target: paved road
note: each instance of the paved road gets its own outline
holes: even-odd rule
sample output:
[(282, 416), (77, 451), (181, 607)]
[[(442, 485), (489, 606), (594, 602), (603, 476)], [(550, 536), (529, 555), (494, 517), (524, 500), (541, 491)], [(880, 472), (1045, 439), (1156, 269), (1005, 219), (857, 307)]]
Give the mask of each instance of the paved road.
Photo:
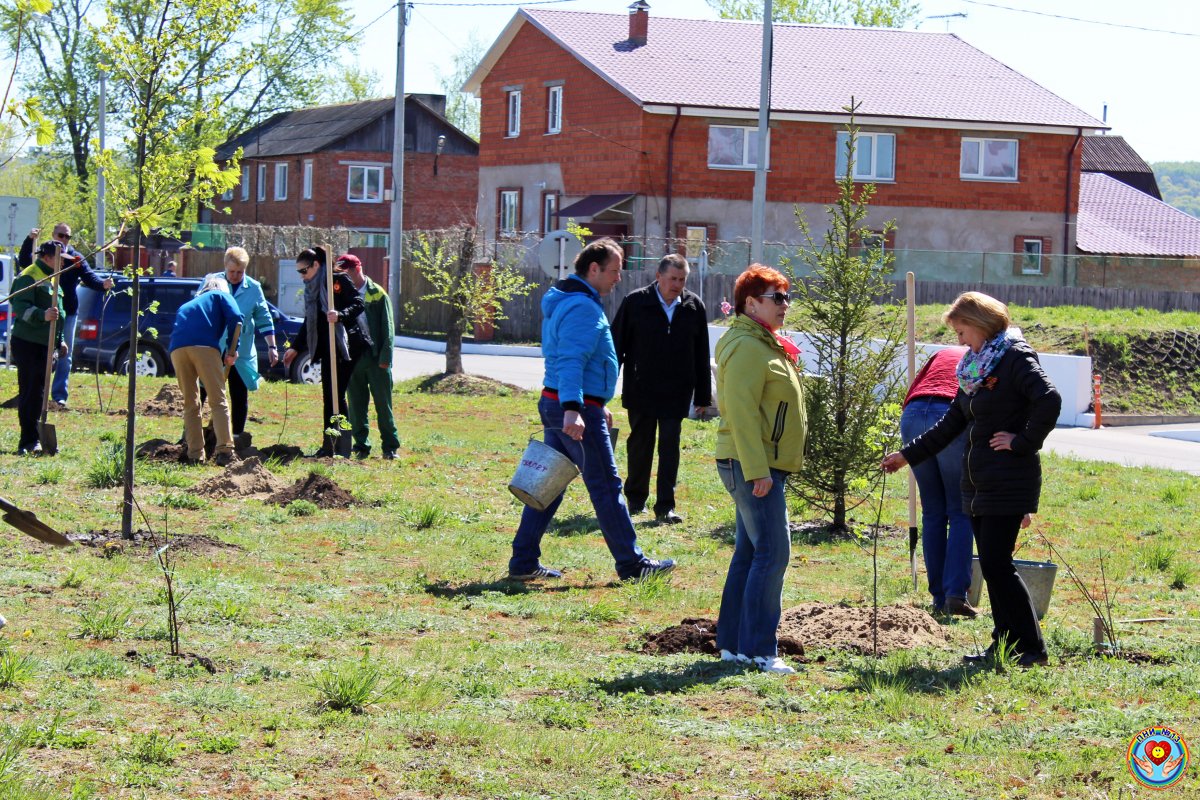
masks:
[[(1200, 425), (1175, 425), (1110, 427), (1097, 430), (1078, 428), (1058, 428), (1051, 433), (1045, 447), (1047, 451), (1082, 459), (1111, 462), (1129, 466), (1148, 466), (1177, 470), (1200, 476)], [(541, 387), (543, 372), (542, 358), (533, 357), (482, 355), (463, 355), (464, 367), (468, 372), (486, 376), (530, 389)], [(444, 354), (396, 348), (393, 370), (398, 380), (443, 371), (445, 361)]]

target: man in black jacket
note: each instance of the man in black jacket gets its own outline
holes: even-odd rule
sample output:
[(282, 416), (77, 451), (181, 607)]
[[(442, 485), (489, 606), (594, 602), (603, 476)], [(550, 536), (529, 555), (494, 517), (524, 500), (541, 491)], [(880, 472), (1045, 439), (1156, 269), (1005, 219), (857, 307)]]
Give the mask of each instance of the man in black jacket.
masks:
[[(82, 255), (69, 244), (72, 234), (70, 226), (61, 221), (53, 228), (52, 241), (61, 242), (64, 248), (63, 263), (64, 270), (60, 278), (60, 289), (66, 316), (62, 329), (67, 347), (67, 355), (57, 360), (51, 388), (51, 399), (61, 407), (66, 407), (68, 402), (68, 380), (71, 369), (79, 302), (76, 291), (79, 284), (97, 291), (107, 291), (113, 287), (112, 278), (102, 278), (93, 271), (83, 259)], [(18, 263), (22, 268), (33, 264), (33, 248), (40, 229), (34, 228), (22, 244), (18, 257)], [(75, 266), (69, 267), (73, 261)]]
[(673, 253), (660, 259), (655, 282), (626, 296), (613, 321), (612, 331), (619, 364), (624, 368), (622, 401), (629, 414), (628, 467), (625, 492), (631, 515), (643, 511), (649, 495), (649, 483), (657, 429), (659, 459), (654, 510), (657, 521), (671, 523), (683, 521), (675, 510), (674, 490), (678, 471), (682, 420), (694, 406), (697, 412), (711, 405), (711, 376), (706, 311), (699, 297), (684, 288), (690, 270), (686, 258)]

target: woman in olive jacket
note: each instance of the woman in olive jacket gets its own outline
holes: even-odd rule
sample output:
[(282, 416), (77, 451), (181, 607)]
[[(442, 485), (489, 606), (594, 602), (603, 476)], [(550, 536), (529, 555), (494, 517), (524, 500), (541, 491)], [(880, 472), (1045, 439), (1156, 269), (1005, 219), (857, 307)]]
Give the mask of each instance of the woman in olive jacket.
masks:
[(787, 475), (801, 468), (807, 429), (801, 376), (798, 366), (799, 347), (779, 334), (789, 303), (789, 282), (780, 272), (755, 263), (736, 280), (734, 291), (737, 317), (716, 346), (718, 400), (721, 414), (716, 447), (717, 472), (736, 506), (736, 541), (723, 592), (717, 630), (717, 644), (723, 660), (751, 662), (764, 671), (786, 675), (795, 671), (777, 656), (777, 630), (781, 615), (783, 580), (791, 553), (784, 487)]
[(1046, 663), (1045, 645), (1030, 593), (1013, 565), (1012, 554), (1024, 516), (1037, 511), (1041, 485), (1040, 448), (1056, 423), (1061, 407), (1061, 397), (1042, 369), (1034, 350), (1022, 339), (1008, 332), (1010, 320), (1005, 304), (979, 292), (965, 292), (956, 299), (942, 319), (956, 330), (959, 343), (970, 347), (957, 369), (959, 390), (953, 404), (939, 422), (900, 451), (888, 455), (881, 466), (890, 473), (907, 464), (917, 464), (935, 455), (965, 429), (966, 433), (961, 490), (964, 511), (970, 516), (982, 573), (988, 589), (994, 623), (993, 643), (983, 655), (966, 657), (969, 662), (992, 657), (997, 641), (1003, 638), (1016, 649), (1021, 667)]

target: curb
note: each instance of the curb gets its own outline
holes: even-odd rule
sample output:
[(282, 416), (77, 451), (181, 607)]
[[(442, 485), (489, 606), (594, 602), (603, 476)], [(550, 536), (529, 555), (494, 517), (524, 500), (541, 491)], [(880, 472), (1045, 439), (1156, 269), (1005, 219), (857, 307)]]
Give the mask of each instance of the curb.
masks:
[[(486, 345), (470, 343), (462, 343), (462, 354), (528, 357), (542, 357), (541, 347), (510, 345)], [(446, 349), (446, 343), (404, 336), (396, 336), (394, 340), (394, 347), (438, 353), (444, 353)]]

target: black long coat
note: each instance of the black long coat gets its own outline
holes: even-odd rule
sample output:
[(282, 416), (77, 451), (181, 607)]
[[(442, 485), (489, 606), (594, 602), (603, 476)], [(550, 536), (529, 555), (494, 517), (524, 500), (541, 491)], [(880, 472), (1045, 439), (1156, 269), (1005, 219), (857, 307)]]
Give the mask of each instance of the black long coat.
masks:
[[(917, 464), (939, 452), (963, 430), (967, 431), (961, 484), (964, 513), (977, 516), (1033, 513), (1037, 511), (1041, 485), (1040, 450), (1046, 437), (1055, 426), (1061, 407), (1061, 397), (1042, 369), (1035, 352), (1025, 341), (1017, 341), (1012, 344), (975, 395), (969, 396), (960, 389), (953, 403), (939, 422), (900, 451), (909, 464)], [(1001, 430), (1015, 434), (1010, 450), (993, 450), (989, 443), (992, 436)]]
[(620, 306), (612, 324), (612, 333), (619, 365), (624, 368), (622, 399), (623, 407), (664, 418), (685, 418), (694, 405), (711, 406), (711, 374), (706, 311), (698, 295), (685, 289), (669, 323), (656, 290), (656, 282), (648, 286), (630, 292)]

